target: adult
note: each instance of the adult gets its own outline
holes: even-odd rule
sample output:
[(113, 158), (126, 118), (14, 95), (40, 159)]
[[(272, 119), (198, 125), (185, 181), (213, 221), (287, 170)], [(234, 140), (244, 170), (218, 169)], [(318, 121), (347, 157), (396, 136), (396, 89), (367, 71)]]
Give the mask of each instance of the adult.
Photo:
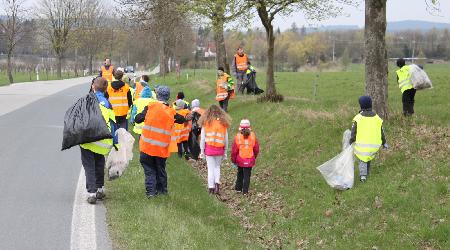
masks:
[(218, 76), (217, 80), (216, 81), (216, 99), (219, 103), (219, 105), (226, 113), (228, 109), (228, 103), (232, 93), (233, 89), (234, 82), (230, 75), (224, 72), (224, 68), (223, 67), (219, 67), (217, 72)]
[(106, 58), (104, 62), (104, 63), (103, 67), (102, 65), (99, 73), (99, 77), (100, 76), (107, 80), (109, 83), (112, 82), (113, 79), (114, 67), (115, 66), (111, 65), (111, 60), (108, 58)]
[(416, 90), (413, 86), (411, 79), (410, 66), (406, 64), (405, 59), (401, 58), (397, 60), (397, 65), (400, 69), (396, 71), (397, 75), (397, 81), (399, 85), (400, 90), (402, 94), (403, 112), (403, 116), (410, 116), (414, 114), (414, 106)]
[(127, 117), (129, 109), (133, 104), (133, 100), (129, 85), (125, 83), (121, 80), (123, 77), (123, 71), (117, 69), (114, 73), (114, 81), (109, 84), (107, 89), (108, 97), (114, 111), (118, 128), (123, 128), (128, 131), (128, 121)]
[(233, 60), (232, 65), (232, 70), (237, 80), (237, 85), (235, 91), (236, 92), (240, 92), (243, 94), (244, 89), (243, 86), (247, 80), (247, 68), (248, 70), (250, 64), (249, 59), (247, 54), (245, 54), (243, 48), (239, 46)]
[(145, 122), (143, 128), (139, 143), (140, 149), (140, 162), (144, 170), (146, 192), (147, 198), (152, 198), (158, 195), (164, 195), (168, 193), (167, 182), (166, 163), (166, 159), (170, 156), (169, 147), (171, 140), (171, 134), (175, 123), (179, 124), (183, 124), (186, 120), (173, 109), (169, 106), (170, 90), (167, 86), (159, 86), (156, 90), (156, 95), (158, 102), (152, 103), (145, 107), (143, 111), (135, 117), (135, 123)]

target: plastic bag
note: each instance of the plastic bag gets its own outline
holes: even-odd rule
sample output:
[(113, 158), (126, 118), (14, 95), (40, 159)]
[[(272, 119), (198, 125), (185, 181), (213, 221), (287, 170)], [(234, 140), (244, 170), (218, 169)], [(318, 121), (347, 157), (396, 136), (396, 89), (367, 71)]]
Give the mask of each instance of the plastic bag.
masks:
[(350, 130), (345, 130), (343, 137), (343, 150), (340, 154), (318, 167), (317, 168), (321, 173), (325, 179), (328, 184), (333, 188), (341, 190), (344, 190), (352, 188), (354, 183), (354, 160), (353, 147), (348, 143), (350, 138), (351, 134)]
[(108, 170), (109, 178), (111, 180), (115, 179), (121, 176), (124, 172), (128, 166), (129, 162), (133, 159), (133, 147), (135, 140), (133, 136), (123, 128), (121, 128), (116, 131), (116, 133), (118, 136), (119, 146), (119, 150), (112, 149), (107, 159), (105, 166)]
[(71, 107), (66, 111), (64, 119), (64, 125), (62, 146), (62, 150), (68, 149), (76, 145), (98, 141), (103, 139), (112, 138), (112, 135), (101, 112), (98, 100), (94, 93), (89, 93), (89, 94), (81, 98)]
[(415, 89), (420, 90), (430, 88), (432, 88), (432, 83), (425, 71), (423, 70), (418, 66), (414, 64), (411, 64), (410, 67), (411, 81)]

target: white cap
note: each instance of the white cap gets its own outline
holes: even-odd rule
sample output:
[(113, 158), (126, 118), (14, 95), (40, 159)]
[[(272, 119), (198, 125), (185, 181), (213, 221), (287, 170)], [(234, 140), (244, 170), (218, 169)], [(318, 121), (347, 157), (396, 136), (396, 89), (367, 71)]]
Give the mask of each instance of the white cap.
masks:
[(199, 108), (200, 106), (200, 101), (198, 99), (194, 99), (191, 103), (191, 107), (194, 108)]
[(120, 67), (119, 67), (115, 70), (118, 71), (124, 72), (124, 68)]
[(245, 128), (250, 128), (251, 126), (250, 121), (248, 119), (245, 119), (241, 120), (239, 128), (239, 130), (241, 130)]

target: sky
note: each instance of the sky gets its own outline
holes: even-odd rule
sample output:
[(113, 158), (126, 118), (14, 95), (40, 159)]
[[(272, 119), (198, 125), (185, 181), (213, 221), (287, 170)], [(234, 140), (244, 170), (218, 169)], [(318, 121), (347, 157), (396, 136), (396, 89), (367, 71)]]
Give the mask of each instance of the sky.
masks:
[[(426, 1), (431, 2), (431, 0), (387, 0), (387, 21), (419, 20), (446, 23), (450, 23), (450, 0), (439, 0), (440, 8), (440, 13), (431, 14), (427, 9)], [(357, 25), (363, 28), (364, 24), (364, 1), (360, 0), (361, 3), (359, 7), (352, 7), (348, 6), (344, 10), (345, 15), (335, 18), (325, 20), (319, 23), (309, 23), (313, 26), (340, 25)], [(289, 28), (294, 21), (299, 27), (304, 26), (310, 26), (301, 13), (295, 13), (288, 17), (277, 17), (274, 21), (274, 27), (280, 27), (281, 30)], [(257, 19), (252, 23), (256, 26), (261, 26), (260, 21)]]

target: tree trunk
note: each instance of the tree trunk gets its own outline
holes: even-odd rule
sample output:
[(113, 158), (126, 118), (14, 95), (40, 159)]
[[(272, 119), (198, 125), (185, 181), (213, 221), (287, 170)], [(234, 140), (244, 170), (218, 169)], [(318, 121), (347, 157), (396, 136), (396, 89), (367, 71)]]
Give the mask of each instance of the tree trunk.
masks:
[(366, 86), (366, 94), (372, 97), (373, 101), (373, 109), (384, 119), (388, 118), (387, 98), (388, 96), (388, 65), (386, 45), (385, 37), (386, 31), (386, 0), (365, 0), (365, 64)]
[(7, 73), (9, 81), (10, 84), (14, 83), (12, 71), (13, 70), (12, 63), (12, 54), (8, 53), (7, 60)]
[(266, 76), (267, 74), (266, 85), (266, 95), (269, 97), (273, 97), (277, 95), (274, 78), (274, 47), (275, 37), (273, 32), (273, 28), (272, 24), (268, 24), (266, 30), (266, 35), (268, 48), (267, 51), (268, 60), (267, 71)]
[(230, 66), (228, 62), (225, 44), (225, 41), (223, 33), (224, 33), (224, 26), (223, 15), (222, 13), (222, 17), (216, 17), (216, 20), (213, 21), (214, 25), (214, 38), (216, 49), (216, 60), (217, 68), (220, 67), (224, 67), (225, 71), (225, 72), (230, 73)]
[(89, 70), (89, 74), (92, 75), (93, 73), (93, 56), (91, 53), (89, 56), (89, 64), (88, 66)]
[(62, 57), (64, 57), (60, 54), (58, 55), (57, 56), (57, 77), (61, 79), (62, 77)]
[(160, 39), (159, 60), (160, 68), (160, 76), (165, 76), (165, 75), (167, 72), (167, 61), (165, 49), (165, 41), (163, 36), (161, 36)]

